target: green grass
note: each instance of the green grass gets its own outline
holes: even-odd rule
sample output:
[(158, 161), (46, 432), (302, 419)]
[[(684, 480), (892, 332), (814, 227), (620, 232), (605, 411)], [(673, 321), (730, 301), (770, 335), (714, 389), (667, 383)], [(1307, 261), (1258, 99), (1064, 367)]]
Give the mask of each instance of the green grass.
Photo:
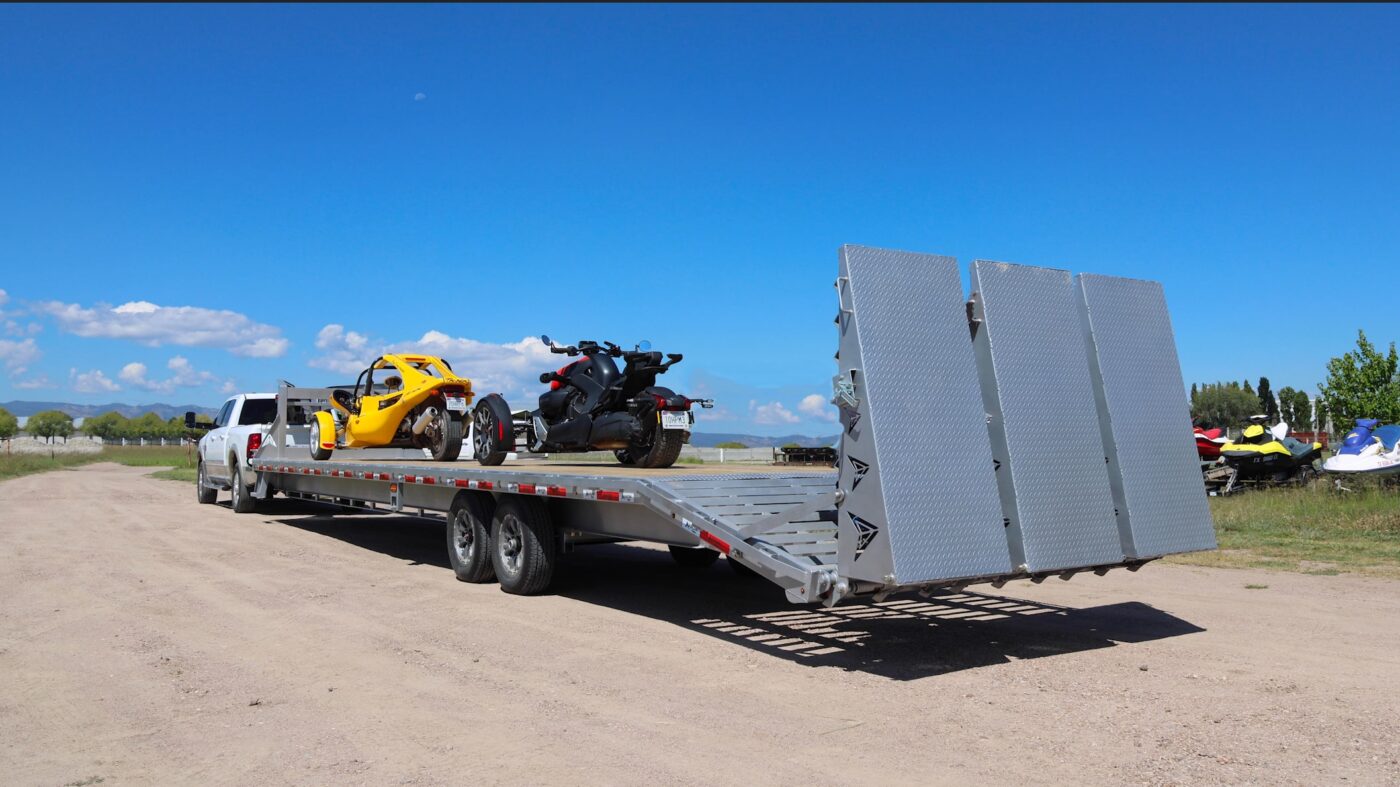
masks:
[(194, 472), (193, 452), (182, 446), (105, 446), (101, 452), (78, 454), (55, 453), (52, 457), (42, 454), (7, 454), (0, 451), (0, 480), (36, 473), (69, 468), (99, 462), (113, 462), (133, 466), (169, 467), (188, 472), (191, 480)]
[(197, 480), (197, 469), (188, 467), (176, 467), (157, 471), (151, 474), (151, 477), (159, 479), (192, 483)]
[(1400, 577), (1400, 488), (1372, 483), (1349, 484), (1355, 491), (1339, 493), (1322, 481), (1307, 487), (1256, 490), (1210, 499), (1220, 550), (1173, 557), (1169, 561), (1199, 565), (1274, 569), (1321, 575), (1351, 572)]

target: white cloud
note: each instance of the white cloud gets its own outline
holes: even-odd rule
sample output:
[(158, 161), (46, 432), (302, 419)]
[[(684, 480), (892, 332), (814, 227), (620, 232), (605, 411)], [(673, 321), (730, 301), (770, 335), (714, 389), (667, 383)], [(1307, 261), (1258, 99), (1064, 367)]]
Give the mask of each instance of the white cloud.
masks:
[(289, 344), (277, 327), (255, 322), (244, 314), (227, 310), (215, 310), (189, 306), (162, 306), (145, 301), (129, 302), (116, 307), (102, 305), (86, 308), (81, 305), (50, 301), (39, 305), (38, 310), (54, 318), (62, 330), (82, 337), (126, 339), (151, 346), (172, 345), (222, 348), (235, 355), (260, 358), (279, 357), (285, 353)]
[(414, 100), (417, 102), (421, 102), (427, 99), (426, 94), (422, 92), (415, 93)]
[(800, 417), (790, 411), (782, 403), (774, 401), (760, 406), (756, 400), (750, 400), (750, 412), (754, 423), (762, 425), (795, 424), (801, 421)]
[(78, 373), (77, 369), (70, 369), (70, 381), (72, 389), (80, 393), (107, 393), (120, 391), (121, 387), (109, 378), (101, 370), (94, 370), (84, 373)]
[(6, 290), (0, 288), (0, 306), (2, 306), (9, 301), (9, 296)]
[(538, 374), (563, 365), (537, 337), (527, 337), (517, 342), (493, 343), (453, 336), (431, 329), (416, 340), (388, 342), (346, 329), (340, 324), (328, 324), (318, 333), (315, 344), (321, 354), (308, 363), (313, 367), (347, 375), (359, 374), (376, 356), (386, 353), (419, 353), (441, 357), (447, 360), (457, 374), (471, 379), (476, 394), (501, 393), (511, 403), (529, 403), (529, 398), (539, 394)]
[(837, 410), (824, 397), (818, 394), (811, 394), (804, 397), (799, 403), (797, 408), (800, 413), (817, 420), (828, 422), (837, 422)]
[(41, 357), (42, 353), (32, 337), (20, 341), (0, 340), (0, 362), (10, 374), (17, 375), (25, 372), (29, 364)]
[(11, 383), (12, 387), (16, 389), (29, 390), (55, 387), (46, 375), (40, 373), (37, 377), (25, 380), (15, 381)]
[(221, 379), (209, 371), (196, 370), (188, 360), (181, 356), (173, 356), (166, 365), (172, 374), (167, 378), (159, 381), (147, 378), (148, 370), (145, 364), (135, 362), (126, 364), (118, 374), (118, 378), (123, 382), (146, 391), (162, 393), (172, 393), (176, 388), (221, 384)]

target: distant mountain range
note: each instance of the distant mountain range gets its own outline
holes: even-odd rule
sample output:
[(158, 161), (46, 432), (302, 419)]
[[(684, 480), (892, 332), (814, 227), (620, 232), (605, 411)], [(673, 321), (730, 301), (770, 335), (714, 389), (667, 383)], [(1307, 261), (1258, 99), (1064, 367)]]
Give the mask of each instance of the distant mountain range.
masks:
[[(217, 408), (194, 405), (173, 405), (162, 403), (139, 405), (116, 403), (90, 405), (61, 402), (21, 401), (0, 402), (0, 407), (18, 417), (25, 418), (46, 410), (60, 410), (75, 418), (87, 418), (114, 411), (128, 418), (138, 417), (148, 412), (154, 412), (163, 419), (180, 416), (188, 410), (213, 417), (217, 412)], [(834, 446), (839, 438), (839, 434), (823, 437), (813, 437), (805, 435), (791, 435), (771, 437), (746, 434), (695, 432), (691, 438), (691, 444), (700, 447), (713, 447), (722, 442), (737, 442), (749, 447), (778, 447), (793, 443), (806, 447)]]
[(59, 410), (68, 414), (74, 418), (88, 418), (114, 411), (128, 418), (134, 418), (149, 412), (154, 412), (163, 419), (180, 416), (189, 411), (210, 416), (217, 414), (217, 409), (195, 405), (173, 405), (162, 403), (139, 405), (116, 403), (93, 405), (77, 404), (62, 402), (20, 401), (0, 402), (0, 407), (19, 417), (28, 417), (40, 412), (50, 410)]

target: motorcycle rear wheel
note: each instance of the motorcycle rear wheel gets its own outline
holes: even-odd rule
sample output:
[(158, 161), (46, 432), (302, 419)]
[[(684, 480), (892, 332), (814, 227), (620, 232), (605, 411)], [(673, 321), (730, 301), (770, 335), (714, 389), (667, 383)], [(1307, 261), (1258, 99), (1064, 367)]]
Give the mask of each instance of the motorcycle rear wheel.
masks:
[(653, 427), (650, 444), (644, 445), (634, 445), (615, 451), (615, 455), (620, 463), (641, 468), (659, 468), (672, 467), (679, 457), (685, 436), (683, 430), (666, 430), (658, 424)]
[(439, 415), (429, 428), (430, 432), (429, 449), (434, 461), (455, 461), (460, 454), (463, 438), (463, 426), (461, 421), (444, 412)]

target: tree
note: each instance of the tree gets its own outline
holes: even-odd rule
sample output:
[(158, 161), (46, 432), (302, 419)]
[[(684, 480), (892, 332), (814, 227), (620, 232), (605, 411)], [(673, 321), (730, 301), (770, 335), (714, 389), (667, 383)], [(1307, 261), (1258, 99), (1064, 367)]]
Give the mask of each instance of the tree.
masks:
[(66, 413), (56, 410), (49, 410), (37, 413), (28, 419), (26, 425), (26, 431), (33, 435), (45, 438), (50, 441), (55, 437), (61, 437), (66, 438), (74, 432), (73, 422), (71, 417)]
[(1313, 418), (1311, 402), (1306, 392), (1302, 391), (1294, 391), (1292, 395), (1292, 416), (1294, 420), (1288, 422), (1292, 424), (1296, 424), (1298, 428), (1307, 429), (1313, 424)]
[(1260, 377), (1258, 386), (1257, 395), (1261, 402), (1261, 406), (1264, 413), (1268, 416), (1271, 421), (1277, 421), (1280, 413), (1279, 405), (1275, 398), (1271, 388), (1270, 382), (1267, 377)]
[(122, 437), (126, 426), (127, 418), (117, 412), (113, 411), (86, 419), (82, 428), (85, 433), (103, 440), (112, 440)]
[(153, 412), (148, 412), (130, 421), (130, 427), (133, 437), (148, 439), (157, 439), (166, 436), (167, 428), (166, 422)]
[(0, 439), (6, 442), (8, 448), (8, 443), (19, 431), (17, 418), (4, 408), (0, 408)]
[(745, 449), (749, 447), (741, 442), (733, 441), (718, 442), (715, 447), (719, 448), (734, 449)]
[(1251, 415), (1258, 413), (1260, 406), (1258, 398), (1252, 392), (1247, 392), (1237, 384), (1216, 383), (1203, 385), (1198, 392), (1196, 403), (1191, 412), (1192, 418), (1204, 426), (1216, 426), (1227, 427), (1241, 423)]
[(1277, 406), (1279, 419), (1291, 425), (1301, 425), (1295, 414), (1294, 397), (1297, 392), (1289, 386), (1286, 386), (1279, 390), (1277, 396)]
[(1335, 429), (1348, 429), (1357, 418), (1377, 418), (1383, 423), (1394, 423), (1400, 420), (1400, 358), (1392, 341), (1386, 354), (1379, 352), (1362, 331), (1358, 331), (1357, 348), (1329, 361), (1327, 380), (1319, 387), (1321, 403), (1325, 403)]
[(1192, 409), (1194, 410), (1198, 393), (1198, 389), (1197, 384), (1193, 382), (1190, 389), (1189, 400)]
[(1244, 380), (1242, 386), (1242, 390), (1252, 395), (1255, 393), (1248, 380)]

